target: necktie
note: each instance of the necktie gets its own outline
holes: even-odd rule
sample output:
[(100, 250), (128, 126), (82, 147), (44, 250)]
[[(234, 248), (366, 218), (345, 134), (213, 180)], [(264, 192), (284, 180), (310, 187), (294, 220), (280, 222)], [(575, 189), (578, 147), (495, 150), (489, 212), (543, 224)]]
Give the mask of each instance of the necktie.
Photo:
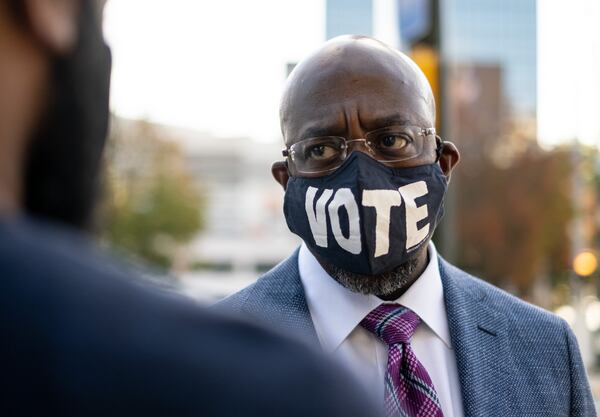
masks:
[(420, 319), (414, 312), (400, 305), (388, 304), (382, 304), (371, 312), (361, 323), (363, 327), (375, 335), (388, 345), (388, 360), (385, 381), (385, 407), (389, 417), (443, 417), (439, 399), (427, 371), (414, 354), (410, 344), (411, 337), (420, 323)]

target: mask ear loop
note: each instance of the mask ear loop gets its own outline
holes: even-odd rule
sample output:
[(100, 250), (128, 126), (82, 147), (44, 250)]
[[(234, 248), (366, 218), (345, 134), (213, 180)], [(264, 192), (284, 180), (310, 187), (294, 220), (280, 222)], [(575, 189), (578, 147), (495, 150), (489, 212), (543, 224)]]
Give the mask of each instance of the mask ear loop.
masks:
[(436, 152), (436, 158), (435, 163), (438, 163), (442, 155), (444, 146), (444, 141), (440, 136), (436, 135), (436, 145), (437, 143)]
[(289, 176), (293, 176), (292, 175), (289, 164), (287, 157), (284, 160), (284, 164), (286, 168), (287, 172)]

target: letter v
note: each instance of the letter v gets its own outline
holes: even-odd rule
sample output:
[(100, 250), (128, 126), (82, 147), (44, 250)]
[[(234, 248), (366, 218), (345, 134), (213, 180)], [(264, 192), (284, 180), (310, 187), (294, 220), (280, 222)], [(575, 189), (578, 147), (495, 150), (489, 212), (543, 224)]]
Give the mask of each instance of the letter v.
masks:
[(314, 187), (309, 187), (306, 193), (305, 207), (311, 231), (314, 239), (317, 246), (324, 247), (328, 247), (327, 232), (326, 203), (330, 200), (334, 190), (329, 189), (325, 189), (317, 201), (315, 206), (313, 203), (318, 189)]

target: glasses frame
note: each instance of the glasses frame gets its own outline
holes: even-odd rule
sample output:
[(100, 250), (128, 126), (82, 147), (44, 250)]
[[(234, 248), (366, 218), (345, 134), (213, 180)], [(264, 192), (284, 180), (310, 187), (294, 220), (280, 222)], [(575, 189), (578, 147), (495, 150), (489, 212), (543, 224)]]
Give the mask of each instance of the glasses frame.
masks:
[[(327, 175), (338, 170), (351, 153), (346, 153), (338, 166), (324, 170), (311, 172), (301, 171), (296, 168), (294, 161), (294, 147), (300, 143), (314, 138), (307, 138), (288, 147), (282, 149), (282, 156), (286, 158), (286, 165), (289, 171), (292, 176), (307, 177), (319, 177)], [(436, 152), (436, 164), (441, 156), (444, 142), (442, 138), (436, 134), (436, 129), (432, 127), (425, 128), (417, 126), (401, 126), (404, 127), (416, 127), (419, 129), (417, 135), (425, 137), (435, 135), (437, 145)], [(348, 144), (355, 142), (363, 142), (370, 154), (374, 154), (370, 141), (365, 138), (348, 139), (341, 136), (323, 136), (323, 138), (328, 137), (335, 137), (343, 140), (343, 144), (341, 149), (346, 150), (349, 148)], [(403, 161), (413, 159), (414, 157), (400, 160), (384, 160), (374, 159), (383, 164)], [(367, 137), (374, 133), (387, 128), (383, 128), (366, 133), (365, 136)]]

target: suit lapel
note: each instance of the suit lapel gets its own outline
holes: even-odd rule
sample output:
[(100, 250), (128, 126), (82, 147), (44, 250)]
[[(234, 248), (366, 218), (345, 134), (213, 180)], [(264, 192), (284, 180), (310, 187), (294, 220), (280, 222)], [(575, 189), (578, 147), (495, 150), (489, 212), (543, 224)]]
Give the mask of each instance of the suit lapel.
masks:
[(510, 372), (512, 368), (507, 330), (507, 324), (505, 316), (485, 305), (485, 293), (463, 272), (449, 264), (440, 258), (440, 269), (444, 290), (444, 295), (452, 343), (455, 352), (462, 394), (465, 417), (494, 416), (508, 416), (515, 415)]
[(314, 345), (318, 340), (305, 297), (298, 269), (298, 250), (292, 255), (266, 274), (256, 282), (247, 299), (253, 301), (244, 303), (242, 310), (270, 326), (300, 339), (310, 344)]

